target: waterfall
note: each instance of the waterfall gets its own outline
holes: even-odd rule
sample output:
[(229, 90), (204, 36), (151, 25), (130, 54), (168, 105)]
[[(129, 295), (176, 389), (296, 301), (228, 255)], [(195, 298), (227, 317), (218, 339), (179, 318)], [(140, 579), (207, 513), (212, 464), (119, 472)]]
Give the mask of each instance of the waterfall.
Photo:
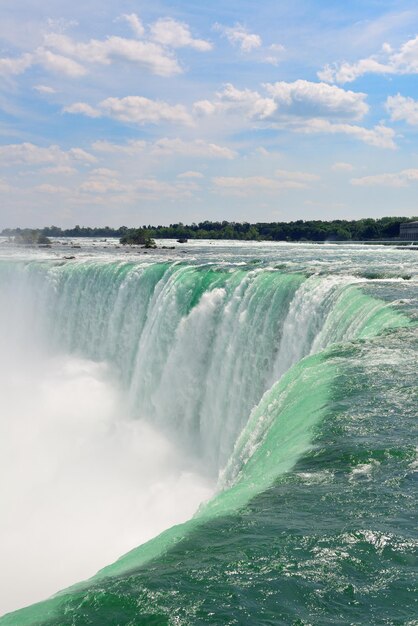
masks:
[[(270, 486), (279, 474), (288, 470), (310, 445), (314, 428), (326, 410), (327, 398), (338, 373), (338, 346), (374, 336), (386, 330), (409, 324), (409, 320), (384, 302), (365, 294), (359, 277), (314, 275), (263, 268), (251, 269), (210, 264), (160, 263), (136, 263), (116, 261), (36, 262), (0, 262), (0, 292), (3, 302), (1, 321), (10, 350), (46, 351), (54, 360), (70, 355), (108, 368), (122, 392), (126, 412), (132, 424), (145, 424), (171, 441), (188, 457), (199, 473), (219, 483), (215, 494), (189, 522), (168, 529), (164, 534), (134, 550), (98, 574), (98, 578), (125, 572), (155, 557), (204, 520), (233, 511)], [(1, 621), (6, 624), (34, 623), (34, 615), (29, 608), (15, 623), (12, 616)], [(65, 600), (65, 593), (46, 603), (52, 610)]]

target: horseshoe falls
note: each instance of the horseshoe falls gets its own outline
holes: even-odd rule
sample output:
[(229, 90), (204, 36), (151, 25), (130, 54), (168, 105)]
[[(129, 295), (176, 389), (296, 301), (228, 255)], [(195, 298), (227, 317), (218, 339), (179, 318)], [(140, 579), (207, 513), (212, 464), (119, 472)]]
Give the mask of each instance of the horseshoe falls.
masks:
[(0, 256), (1, 409), (0, 414), (0, 605), (0, 625), (120, 625), (270, 624), (278, 625), (415, 624), (417, 569), (416, 506), (417, 439), (418, 257), (416, 250), (374, 246), (215, 242), (192, 242), (170, 250), (140, 251), (82, 239), (76, 258), (66, 259), (64, 243), (57, 240), (49, 251), (2, 245)]

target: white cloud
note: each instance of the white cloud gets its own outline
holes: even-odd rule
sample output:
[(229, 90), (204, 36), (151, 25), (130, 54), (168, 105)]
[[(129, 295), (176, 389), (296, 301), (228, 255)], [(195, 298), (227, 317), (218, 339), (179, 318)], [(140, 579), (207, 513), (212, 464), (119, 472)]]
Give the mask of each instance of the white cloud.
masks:
[(212, 101), (204, 100), (195, 102), (193, 108), (195, 113), (200, 116), (208, 116), (223, 112), (244, 115), (247, 119), (262, 120), (271, 118), (278, 108), (273, 99), (264, 97), (257, 92), (249, 89), (239, 90), (228, 82), (224, 87), (224, 91), (216, 93), (216, 99)]
[(269, 50), (276, 53), (283, 53), (285, 50), (285, 46), (284, 46), (281, 44), (272, 44), (269, 46)]
[(406, 187), (409, 183), (414, 182), (414, 183), (418, 182), (418, 169), (406, 169), (396, 173), (385, 173), (350, 179), (351, 184), (355, 186), (375, 186), (402, 187)]
[(67, 188), (61, 186), (57, 186), (49, 184), (42, 184), (35, 187), (34, 191), (41, 193), (50, 194), (59, 194), (68, 192)]
[(56, 91), (53, 87), (44, 85), (36, 85), (32, 88), (42, 94), (54, 94), (57, 92)]
[(342, 83), (351, 82), (364, 75), (369, 73), (378, 74), (394, 74), (398, 75), (418, 73), (418, 35), (416, 37), (407, 41), (397, 50), (393, 50), (388, 43), (384, 44), (379, 54), (372, 55), (353, 63), (345, 62), (327, 65), (318, 73), (318, 77), (323, 81)]
[(132, 122), (141, 124), (148, 123), (157, 123), (163, 121), (188, 125), (192, 124), (192, 119), (186, 109), (183, 105), (170, 105), (165, 102), (151, 100), (147, 98), (139, 96), (129, 96), (121, 99), (117, 98), (109, 98), (103, 101), (99, 105), (106, 115), (124, 122)]
[(221, 33), (224, 37), (225, 36), (232, 45), (236, 45), (240, 47), (241, 51), (247, 53), (262, 46), (262, 39), (258, 34), (250, 33), (242, 24), (238, 23), (231, 27), (227, 27), (220, 24), (215, 24), (214, 29)]
[(83, 149), (79, 148), (73, 148), (68, 151), (68, 155), (71, 159), (85, 163), (91, 164), (97, 161), (96, 157), (87, 152)]
[(271, 155), (271, 151), (270, 153), (266, 148), (262, 147), (264, 146), (260, 146), (255, 149), (254, 154), (260, 156), (267, 157)]
[(91, 175), (98, 176), (106, 177), (115, 178), (117, 177), (118, 173), (116, 170), (108, 168), (95, 168), (95, 169), (91, 171)]
[(346, 162), (335, 162), (330, 168), (334, 171), (352, 171), (355, 167), (351, 164)]
[[(79, 42), (61, 32), (49, 32), (44, 37), (43, 44), (31, 52), (27, 52), (15, 58), (10, 57), (0, 58), (0, 75), (18, 75), (23, 73), (31, 67), (38, 65), (49, 71), (62, 74), (74, 78), (81, 77), (88, 73), (88, 64), (108, 65), (117, 60), (133, 63), (159, 76), (171, 76), (181, 73), (182, 69), (173, 53), (167, 46), (175, 47), (190, 46), (198, 50), (207, 50), (211, 49), (211, 44), (202, 40), (192, 38), (187, 26), (173, 20), (166, 20), (167, 29), (164, 27), (165, 21), (161, 22), (159, 30), (162, 39), (165, 32), (167, 40), (171, 32), (172, 42), (167, 41), (165, 45), (149, 40), (142, 41), (116, 36), (110, 36), (104, 39), (91, 39), (86, 42)], [(129, 23), (137, 36), (142, 33), (140, 19), (134, 14), (123, 16)], [(153, 25), (156, 29), (159, 22)]]
[(76, 61), (59, 54), (55, 53), (43, 48), (39, 48), (34, 57), (34, 63), (39, 64), (51, 72), (63, 74), (66, 76), (73, 78), (84, 76), (87, 72), (86, 68)]
[(100, 140), (93, 143), (92, 147), (94, 151), (114, 154), (118, 154), (135, 155), (144, 151), (148, 145), (146, 141), (140, 140), (130, 140), (124, 144), (115, 144), (105, 140)]
[(208, 116), (214, 114), (217, 110), (217, 105), (212, 102), (208, 100), (202, 100), (194, 103), (193, 107), (194, 113), (200, 116)]
[(248, 118), (263, 119), (271, 117), (277, 109), (277, 105), (272, 98), (266, 98), (261, 96), (258, 92), (247, 89), (241, 90), (237, 89), (230, 83), (226, 84), (223, 92), (217, 94), (221, 107), (230, 110), (241, 110)]
[(87, 103), (80, 102), (76, 102), (71, 105), (64, 107), (63, 112), (74, 114), (81, 114), (93, 118), (102, 117), (102, 112), (96, 109)]
[(162, 138), (154, 142), (146, 142), (142, 140), (131, 140), (124, 144), (115, 144), (105, 141), (100, 141), (93, 143), (92, 148), (96, 151), (133, 156), (147, 151), (152, 156), (157, 157), (177, 155), (181, 156), (197, 158), (212, 158), (233, 159), (237, 156), (236, 152), (227, 147), (201, 140), (185, 141), (179, 138)]
[(270, 55), (267, 56), (263, 58), (264, 62), (274, 66), (276, 66), (279, 64), (279, 60), (276, 56)]
[(389, 96), (386, 101), (386, 109), (390, 112), (392, 121), (405, 121), (409, 124), (414, 126), (418, 125), (418, 101), (410, 97), (405, 97), (398, 94), (395, 96)]
[(297, 80), (291, 83), (283, 81), (265, 85), (266, 90), (278, 106), (281, 112), (307, 117), (318, 117), (327, 116), (356, 119), (360, 119), (368, 112), (369, 107), (365, 101), (367, 95), (359, 92), (348, 91), (335, 86), (331, 86), (323, 82), (317, 83), (304, 80)]
[(183, 105), (171, 105), (165, 102), (152, 100), (141, 96), (128, 96), (124, 98), (108, 98), (99, 103), (96, 108), (86, 103), (78, 102), (64, 108), (65, 113), (80, 114), (95, 118), (104, 116), (112, 118), (122, 122), (141, 124), (151, 123), (156, 124), (161, 122), (165, 122), (189, 125), (193, 124), (192, 118)]
[(177, 178), (184, 179), (200, 179), (204, 178), (204, 176), (201, 172), (190, 170), (185, 172), (184, 172), (177, 175)]
[(16, 75), (21, 74), (34, 65), (39, 65), (49, 71), (62, 74), (74, 78), (85, 75), (87, 71), (81, 64), (71, 59), (59, 54), (57, 54), (43, 47), (39, 47), (32, 53), (26, 53), (16, 58), (4, 58), (0, 59), (0, 75)]
[[(311, 133), (346, 134), (373, 146), (384, 148), (395, 148), (395, 132), (382, 124), (367, 128), (351, 123), (363, 117), (370, 110), (366, 100), (366, 94), (347, 90), (321, 82), (317, 83), (304, 80), (299, 80), (292, 82), (280, 82), (264, 85), (268, 98), (258, 92), (247, 89), (240, 90), (230, 84), (225, 85), (224, 90), (217, 93), (213, 101), (204, 100), (194, 103), (194, 113), (199, 116), (234, 115), (238, 124), (245, 125), (245, 119), (261, 123), (263, 127), (269, 127), (294, 132)], [(224, 124), (230, 126), (229, 120), (225, 117)]]
[(85, 63), (108, 65), (115, 60), (122, 60), (137, 64), (157, 75), (164, 76), (172, 76), (182, 71), (175, 57), (167, 50), (160, 45), (150, 41), (140, 41), (133, 39), (128, 39), (116, 36), (111, 36), (103, 40), (92, 39), (85, 43), (79, 43), (64, 34), (48, 34), (45, 39), (45, 45), (63, 54), (77, 59)]
[(160, 44), (174, 48), (186, 47), (190, 47), (198, 51), (208, 51), (212, 49), (212, 44), (206, 40), (193, 38), (188, 25), (171, 18), (161, 18), (150, 26), (151, 38)]
[(120, 16), (119, 20), (123, 20), (127, 22), (136, 36), (141, 38), (145, 33), (145, 29), (140, 19), (137, 14), (134, 13), (130, 14), (124, 14)]
[(89, 178), (89, 179), (80, 185), (80, 190), (86, 192), (98, 194), (106, 193), (111, 192), (126, 192), (132, 190), (132, 187), (119, 181), (118, 179), (98, 175), (98, 176)]
[(367, 144), (381, 148), (395, 149), (396, 145), (394, 141), (395, 134), (393, 130), (381, 124), (369, 129), (356, 125), (341, 123), (331, 123), (330, 121), (322, 119), (312, 119), (297, 127), (295, 127), (295, 131), (309, 134), (313, 133), (344, 134), (354, 137)]
[(70, 163), (76, 161), (87, 163), (91, 163), (96, 161), (95, 157), (82, 149), (78, 148), (74, 148), (64, 152), (58, 145), (51, 145), (45, 148), (26, 142), (19, 144), (11, 144), (0, 146), (0, 165), (7, 166), (16, 164), (29, 165), (35, 165), (54, 164), (55, 166)]
[(297, 171), (293, 171), (280, 169), (274, 173), (280, 178), (284, 178), (290, 181), (297, 181), (305, 183), (306, 182), (312, 182), (320, 180), (320, 176), (310, 173)]
[(236, 157), (236, 152), (227, 147), (204, 141), (205, 140), (184, 141), (180, 139), (174, 139), (164, 138), (155, 142), (152, 146), (151, 154), (158, 155), (170, 155), (175, 154), (192, 157), (213, 158), (221, 158), (230, 160)]
[(392, 68), (389, 65), (381, 63), (375, 59), (371, 58), (361, 60), (355, 64), (343, 63), (339, 66), (332, 66), (328, 65), (322, 70), (317, 73), (318, 77), (322, 80), (330, 83), (335, 82), (343, 84), (348, 82), (352, 82), (361, 76), (367, 73), (383, 74), (394, 73)]
[(249, 119), (274, 123), (291, 117), (302, 118), (330, 117), (343, 120), (355, 120), (360, 119), (368, 112), (369, 107), (365, 100), (367, 94), (348, 91), (336, 86), (332, 86), (325, 83), (316, 83), (303, 80), (298, 80), (290, 83), (286, 82), (268, 83), (263, 85), (268, 95), (263, 95), (258, 92), (247, 89), (240, 90), (229, 83), (224, 86), (224, 91), (216, 93), (216, 98), (212, 101), (205, 100), (194, 103), (194, 110), (196, 114), (202, 116), (225, 112), (243, 115)]
[(111, 194), (110, 198), (117, 199), (125, 202), (134, 202), (141, 198), (149, 200), (161, 200), (162, 197), (172, 200), (178, 198), (191, 197), (196, 187), (193, 183), (171, 183), (153, 178), (136, 179), (132, 182), (121, 182), (117, 177), (111, 178), (107, 176), (96, 175), (91, 177), (79, 186), (78, 190), (82, 198), (86, 193), (94, 199), (98, 199), (104, 195)]
[(273, 44), (268, 47), (267, 55), (263, 59), (264, 62), (276, 66), (278, 65), (286, 49), (283, 45), (279, 44)]
[(0, 75), (18, 75), (23, 73), (34, 64), (34, 57), (31, 53), (26, 53), (16, 58), (4, 57), (6, 58), (0, 58)]

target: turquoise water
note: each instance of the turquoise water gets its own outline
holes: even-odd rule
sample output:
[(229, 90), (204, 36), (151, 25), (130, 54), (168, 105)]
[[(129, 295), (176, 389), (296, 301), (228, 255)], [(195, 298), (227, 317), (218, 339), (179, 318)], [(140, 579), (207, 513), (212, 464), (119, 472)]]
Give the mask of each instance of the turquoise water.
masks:
[(83, 249), (78, 258), (65, 263), (48, 252), (11, 251), (0, 262), (0, 292), (7, 305), (2, 324), (13, 330), (14, 346), (20, 342), (53, 355), (72, 355), (109, 366), (121, 389), (130, 421), (150, 423), (190, 459), (196, 473), (212, 482), (212, 496), (191, 516), (102, 569), (96, 576), (48, 600), (0, 619), (5, 624), (416, 624), (417, 543), (415, 514), (417, 457), (416, 386), (418, 261), (416, 252), (379, 247), (194, 244), (177, 252), (125, 258), (113, 248)]

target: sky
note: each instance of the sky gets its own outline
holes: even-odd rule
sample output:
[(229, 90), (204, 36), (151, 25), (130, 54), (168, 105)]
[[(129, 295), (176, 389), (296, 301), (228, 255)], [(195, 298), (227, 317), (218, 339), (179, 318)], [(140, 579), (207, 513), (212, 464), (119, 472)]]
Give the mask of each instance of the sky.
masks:
[(418, 6), (415, 0), (353, 0), (344, 3), (333, 0), (194, 1), (92, 0), (17, 0), (0, 4), (0, 227), (87, 226), (189, 223), (205, 220), (258, 221), (287, 221), (299, 219), (351, 219), (392, 215), (418, 215)]

